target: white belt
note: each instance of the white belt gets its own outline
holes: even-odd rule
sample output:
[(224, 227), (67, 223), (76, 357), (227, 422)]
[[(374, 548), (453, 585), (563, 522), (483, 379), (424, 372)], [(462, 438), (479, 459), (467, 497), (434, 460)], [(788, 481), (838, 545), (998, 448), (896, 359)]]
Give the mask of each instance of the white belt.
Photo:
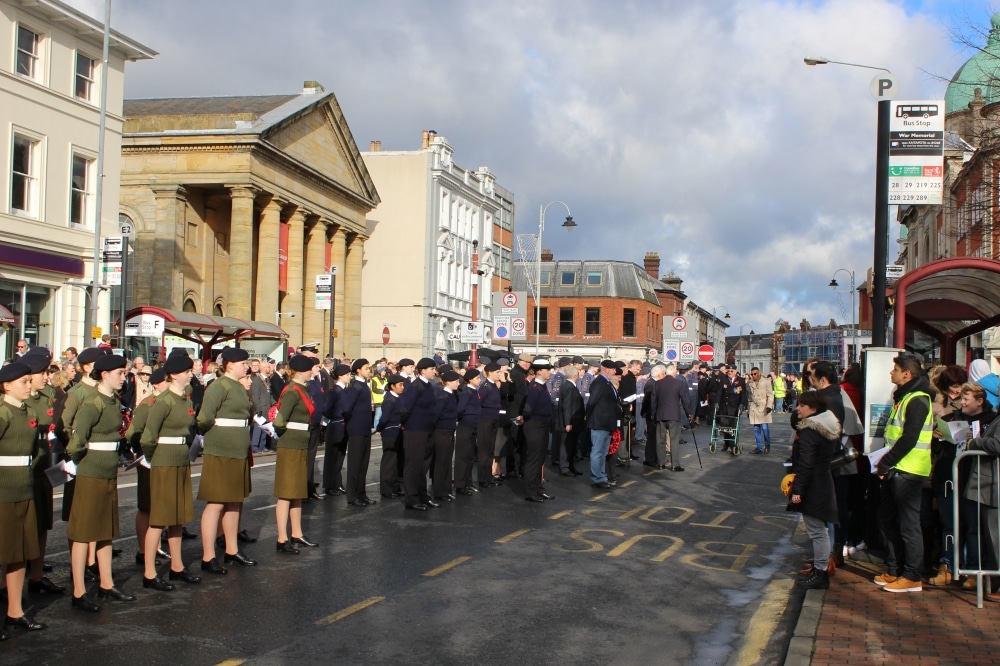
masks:
[(26, 467), (31, 465), (31, 456), (24, 455), (26, 456), (0, 456), (0, 467)]
[(307, 431), (310, 426), (308, 423), (294, 422), (289, 422), (285, 425), (287, 429), (292, 430)]
[(173, 445), (180, 445), (186, 443), (186, 437), (176, 436), (178, 437), (160, 437), (156, 440), (158, 444)]
[(118, 450), (119, 442), (88, 442), (86, 446), (87, 449), (97, 451), (114, 452)]
[(223, 418), (216, 418), (214, 421), (214, 425), (224, 427), (236, 427), (243, 428), (247, 426), (248, 422), (247, 420)]

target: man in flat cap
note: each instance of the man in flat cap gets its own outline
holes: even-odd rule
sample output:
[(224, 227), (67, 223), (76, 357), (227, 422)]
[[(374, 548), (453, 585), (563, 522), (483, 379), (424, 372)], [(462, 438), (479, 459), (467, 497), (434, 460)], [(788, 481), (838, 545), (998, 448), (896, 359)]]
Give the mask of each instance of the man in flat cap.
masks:
[(600, 374), (595, 378), (590, 388), (590, 396), (584, 414), (591, 433), (591, 479), (593, 488), (611, 488), (613, 482), (609, 481), (607, 473), (607, 457), (613, 431), (620, 427), (622, 415), (618, 394), (611, 381), (617, 370), (616, 362), (604, 359), (601, 363)]
[(362, 358), (354, 361), (351, 369), (354, 379), (343, 393), (339, 405), (339, 410), (343, 417), (348, 440), (347, 457), (347, 503), (352, 506), (361, 507), (375, 504), (376, 500), (368, 498), (365, 486), (371, 451), (371, 436), (373, 424), (372, 396), (368, 381), (371, 377), (371, 368), (367, 359)]

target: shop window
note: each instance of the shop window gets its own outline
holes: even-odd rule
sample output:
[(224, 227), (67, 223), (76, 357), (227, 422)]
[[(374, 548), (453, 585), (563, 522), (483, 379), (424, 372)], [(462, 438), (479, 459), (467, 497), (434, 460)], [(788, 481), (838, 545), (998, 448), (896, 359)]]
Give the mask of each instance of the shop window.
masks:
[(585, 335), (600, 335), (600, 308), (586, 308), (585, 319)]
[(560, 308), (559, 313), (559, 335), (574, 335), (574, 308)]

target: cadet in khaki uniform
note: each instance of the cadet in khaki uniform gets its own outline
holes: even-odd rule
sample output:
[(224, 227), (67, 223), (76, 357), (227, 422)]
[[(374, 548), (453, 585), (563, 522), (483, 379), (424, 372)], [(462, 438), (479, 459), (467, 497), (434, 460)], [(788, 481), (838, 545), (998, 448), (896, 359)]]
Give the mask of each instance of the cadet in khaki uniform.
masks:
[[(166, 375), (161, 367), (151, 373), (149, 383), (153, 390), (153, 394), (142, 400), (134, 409), (131, 422), (125, 436), (134, 452), (144, 454), (141, 443), (141, 437), (144, 431), (150, 408), (158, 395), (162, 394), (167, 388)], [(145, 539), (149, 524), (150, 496), (149, 482), (150, 470), (148, 466), (140, 464), (136, 468), (137, 507), (135, 521), (138, 549), (136, 556), (136, 565), (145, 566)], [(157, 554), (159, 554), (159, 544), (157, 544)]]
[(29, 591), (36, 593), (63, 594), (66, 588), (54, 584), (51, 580), (43, 576), (44, 555), (46, 550), (48, 533), (53, 528), (53, 489), (44, 471), (52, 466), (51, 441), (55, 438), (54, 429), (55, 390), (47, 384), (50, 357), (46, 349), (34, 346), (20, 361), (31, 369), (31, 394), (25, 402), (34, 413), (37, 424), (37, 447), (39, 455), (34, 470), (34, 497), (38, 536), (39, 554), (37, 558), (31, 561), (31, 579), (29, 583)]
[(34, 507), (32, 465), (37, 464), (38, 453), (34, 457), (37, 424), (34, 413), (25, 403), (31, 392), (30, 368), (22, 363), (13, 363), (0, 370), (0, 384), (3, 394), (0, 404), (0, 565), (4, 565), (7, 590), (7, 607), (6, 618), (0, 630), (0, 641), (8, 638), (3, 627), (14, 626), (29, 630), (40, 630), (47, 626), (24, 615), (21, 598), (25, 574), (25, 563), (38, 557), (37, 524)]
[(95, 362), (91, 377), (97, 380), (97, 394), (88, 396), (83, 400), (74, 420), (74, 431), (66, 452), (76, 466), (76, 484), (73, 509), (67, 529), (67, 536), (72, 543), (71, 554), (73, 578), (73, 608), (96, 613), (100, 608), (86, 593), (84, 572), (88, 557), (88, 543), (96, 542), (96, 557), (100, 574), (99, 599), (109, 598), (121, 601), (135, 601), (135, 597), (123, 592), (114, 585), (111, 563), (112, 540), (119, 536), (118, 496), (117, 491), (118, 445), (122, 420), (121, 405), (115, 395), (124, 384), (126, 363), (122, 356), (104, 355)]
[[(287, 554), (300, 554), (297, 545), (312, 547), (319, 545), (310, 541), (303, 535), (301, 523), (302, 501), (307, 495), (307, 469), (310, 440), (310, 424), (316, 407), (308, 392), (306, 384), (312, 377), (314, 366), (319, 363), (318, 359), (297, 354), (288, 362), (293, 376), (284, 389), (278, 401), (279, 408), (274, 421), (274, 428), (279, 435), (274, 486), (274, 495), (278, 500), (276, 506), (277, 536), (276, 552)], [(290, 519), (291, 525), (291, 540), (288, 535), (287, 526)]]
[(201, 409), (197, 418), (198, 429), (204, 436), (203, 467), (198, 499), (208, 502), (201, 519), (201, 536), (203, 549), (202, 570), (215, 574), (224, 574), (228, 571), (215, 558), (215, 544), (220, 514), (225, 538), (225, 563), (235, 562), (245, 566), (256, 566), (256, 561), (248, 558), (239, 550), (237, 538), (241, 505), (250, 492), (250, 474), (248, 456), (250, 439), (249, 422), (252, 406), (249, 394), (239, 381), (246, 378), (248, 353), (239, 348), (227, 348), (221, 354), (223, 375), (211, 383), (205, 393)]
[[(63, 443), (67, 445), (72, 434), (76, 414), (84, 399), (89, 396), (97, 395), (97, 381), (90, 376), (95, 362), (109, 351), (105, 348), (90, 347), (84, 350), (77, 357), (80, 381), (72, 385), (67, 392), (67, 397), (58, 423), (56, 433)], [(62, 520), (68, 522), (70, 517), (75, 487), (75, 480), (70, 480), (64, 486), (64, 493), (62, 509)], [(91, 564), (94, 557), (92, 552), (89, 558)]]
[(192, 375), (193, 361), (186, 355), (169, 357), (162, 368), (169, 385), (168, 389), (156, 397), (150, 408), (140, 442), (149, 466), (149, 526), (145, 538), (143, 587), (163, 591), (173, 591), (174, 585), (161, 579), (155, 570), (155, 559), (163, 528), (167, 526), (170, 555), (170, 580), (178, 580), (195, 585), (202, 579), (189, 573), (184, 566), (181, 553), (182, 525), (194, 519), (189, 451), (195, 412), (186, 391)]

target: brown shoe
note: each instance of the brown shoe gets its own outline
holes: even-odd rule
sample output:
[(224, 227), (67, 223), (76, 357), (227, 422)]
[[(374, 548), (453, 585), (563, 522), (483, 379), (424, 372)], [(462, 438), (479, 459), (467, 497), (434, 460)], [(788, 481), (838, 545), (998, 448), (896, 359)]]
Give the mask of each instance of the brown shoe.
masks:
[(940, 563), (937, 574), (934, 576), (928, 579), (928, 584), (934, 586), (945, 586), (951, 584), (953, 578), (947, 563)]

